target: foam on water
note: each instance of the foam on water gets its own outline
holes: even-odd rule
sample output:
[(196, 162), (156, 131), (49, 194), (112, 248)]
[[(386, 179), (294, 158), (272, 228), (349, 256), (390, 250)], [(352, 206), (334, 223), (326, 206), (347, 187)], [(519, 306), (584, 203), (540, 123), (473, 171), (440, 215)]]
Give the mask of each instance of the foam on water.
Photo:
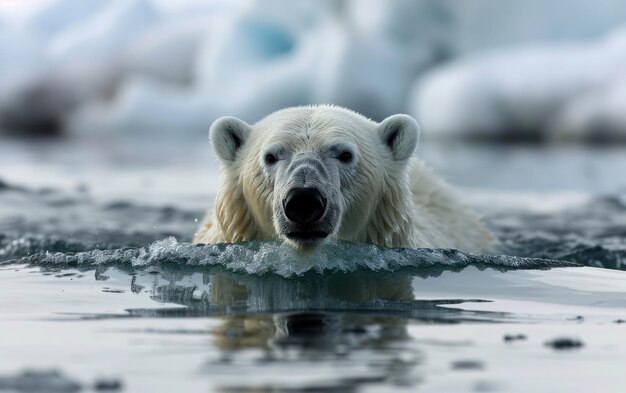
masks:
[(173, 236), (140, 248), (126, 248), (77, 252), (47, 252), (31, 255), (18, 260), (10, 260), (9, 263), (19, 262), (47, 266), (74, 266), (83, 267), (107, 265), (128, 265), (136, 267), (164, 264), (188, 267), (220, 266), (232, 271), (241, 272), (254, 275), (275, 274), (285, 277), (298, 276), (308, 272), (322, 273), (327, 271), (353, 272), (358, 270), (385, 271), (391, 272), (406, 268), (415, 268), (424, 275), (431, 275), (434, 270), (459, 270), (471, 265), (481, 268), (491, 268), (503, 270), (518, 269), (546, 269), (554, 267), (577, 266), (572, 263), (542, 259), (495, 255), (475, 255), (449, 249), (433, 249), (383, 248), (372, 245), (360, 245), (342, 242), (330, 242), (314, 252), (303, 253), (276, 242), (248, 242), (233, 244), (218, 244), (212, 245), (180, 243)]

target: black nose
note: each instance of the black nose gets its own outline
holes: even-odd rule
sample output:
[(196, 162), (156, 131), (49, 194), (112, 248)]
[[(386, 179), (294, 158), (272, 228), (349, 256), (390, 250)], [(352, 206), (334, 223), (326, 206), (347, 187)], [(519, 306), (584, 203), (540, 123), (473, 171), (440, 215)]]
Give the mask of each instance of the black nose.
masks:
[(299, 224), (304, 224), (317, 221), (323, 216), (326, 205), (326, 201), (319, 191), (314, 188), (294, 188), (288, 192), (284, 201), (283, 205), (285, 213), (288, 219)]

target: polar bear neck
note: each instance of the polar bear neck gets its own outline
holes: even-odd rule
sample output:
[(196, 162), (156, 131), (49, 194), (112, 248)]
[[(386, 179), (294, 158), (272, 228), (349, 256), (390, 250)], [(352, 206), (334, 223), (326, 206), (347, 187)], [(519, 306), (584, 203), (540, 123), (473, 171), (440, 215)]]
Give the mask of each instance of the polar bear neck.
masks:
[(373, 209), (373, 211), (358, 240), (367, 243), (388, 247), (413, 246), (412, 241), (414, 239), (415, 221), (413, 203), (411, 196), (410, 181), (406, 171), (402, 171), (395, 174), (388, 174), (385, 178), (378, 200)]
[(236, 181), (229, 179), (222, 184), (217, 196), (215, 206), (215, 216), (217, 223), (222, 239), (218, 240), (232, 243), (236, 242), (262, 239), (263, 237), (255, 219), (247, 204), (241, 185)]

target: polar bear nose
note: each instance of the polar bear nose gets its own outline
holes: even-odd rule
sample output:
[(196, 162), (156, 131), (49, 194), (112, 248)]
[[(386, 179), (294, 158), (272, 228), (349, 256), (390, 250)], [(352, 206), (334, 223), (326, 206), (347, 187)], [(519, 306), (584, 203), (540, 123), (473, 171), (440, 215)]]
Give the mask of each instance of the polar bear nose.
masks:
[(326, 200), (318, 190), (314, 188), (292, 188), (287, 194), (283, 202), (284, 212), (289, 220), (300, 224), (304, 224), (317, 221), (323, 216), (326, 205)]

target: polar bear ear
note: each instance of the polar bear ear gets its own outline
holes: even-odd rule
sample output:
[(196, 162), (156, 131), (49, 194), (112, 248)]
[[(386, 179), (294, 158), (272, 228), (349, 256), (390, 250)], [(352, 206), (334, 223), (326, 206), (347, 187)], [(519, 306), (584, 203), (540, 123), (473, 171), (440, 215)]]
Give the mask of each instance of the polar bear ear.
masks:
[(210, 142), (215, 152), (221, 160), (227, 163), (233, 163), (239, 150), (245, 143), (251, 132), (251, 127), (243, 121), (234, 117), (226, 116), (218, 119), (210, 126), (209, 135)]
[(402, 114), (397, 114), (389, 117), (382, 121), (378, 126), (378, 132), (381, 139), (384, 144), (391, 152), (394, 159), (401, 161), (406, 160), (411, 157), (416, 148), (419, 141), (420, 133), (419, 127), (416, 121), (410, 116)]

